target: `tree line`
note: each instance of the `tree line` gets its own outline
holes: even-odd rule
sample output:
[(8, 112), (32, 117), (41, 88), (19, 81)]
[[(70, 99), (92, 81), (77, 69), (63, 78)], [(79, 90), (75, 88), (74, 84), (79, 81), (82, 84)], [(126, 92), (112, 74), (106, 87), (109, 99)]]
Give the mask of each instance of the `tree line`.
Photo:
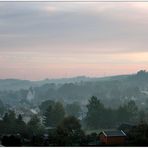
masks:
[[(10, 110), (4, 114), (3, 118), (0, 121), (0, 132), (3, 137), (2, 141), (4, 142), (9, 141), (8, 137), (3, 135), (10, 135), (8, 134), (16, 135), (18, 134), (25, 139), (29, 139), (29, 143), (22, 141), (23, 145), (40, 146), (52, 145), (53, 146), (74, 146), (87, 145), (91, 141), (98, 138), (96, 133), (90, 135), (86, 135), (84, 129), (90, 129), (111, 128), (115, 128), (120, 124), (124, 122), (138, 122), (139, 118), (140, 111), (139, 111), (137, 106), (133, 100), (131, 100), (124, 104), (120, 105), (118, 109), (113, 109), (105, 107), (103, 103), (96, 97), (92, 96), (89, 100), (87, 106), (87, 112), (86, 117), (81, 120), (78, 119), (79, 113), (81, 111), (80, 107), (77, 103), (67, 104), (65, 107), (62, 103), (49, 100), (42, 102), (40, 106), (39, 106), (41, 111), (40, 116), (36, 115), (32, 116), (29, 122), (25, 123), (21, 114), (20, 113), (17, 117), (14, 111)], [(130, 136), (135, 144), (133, 134), (133, 133), (138, 134), (140, 133), (134, 130), (133, 132), (129, 132), (129, 138)], [(47, 139), (43, 136), (45, 133), (49, 136)], [(136, 129), (141, 131), (139, 132), (143, 132), (143, 129), (139, 129), (141, 126)], [(42, 117), (42, 123), (40, 118), (38, 117)], [(146, 124), (145, 124), (144, 128), (147, 127)], [(13, 139), (15, 137), (10, 137)]]
[[(141, 110), (139, 110), (134, 100), (130, 100), (125, 103), (120, 105), (117, 109), (106, 107), (104, 105), (97, 97), (93, 96), (89, 99), (87, 106), (86, 104), (87, 110), (86, 116), (81, 120), (81, 122), (82, 126), (87, 129), (91, 129), (110, 128), (114, 128), (125, 122), (134, 123), (138, 122), (140, 120), (144, 119), (145, 115), (143, 111), (142, 113)], [(41, 111), (44, 118), (44, 122), (46, 126), (52, 127), (56, 127), (64, 117), (70, 115), (74, 116), (78, 118), (80, 116), (80, 112), (83, 112), (80, 105), (76, 103), (68, 104), (65, 106), (61, 105), (63, 104), (59, 102), (56, 102), (49, 100), (44, 102), (40, 105), (40, 107)]]
[[(27, 124), (24, 122), (21, 113), (17, 118), (14, 111), (10, 111), (5, 113), (2, 120), (1, 119), (0, 123), (1, 129), (0, 127), (1, 133), (5, 133), (13, 131), (17, 133), (19, 129), (22, 134), (21, 129), (25, 134), (27, 130), (32, 133), (36, 131), (37, 127), (43, 127), (39, 130), (42, 130), (44, 126), (45, 127), (50, 127), (54, 128), (58, 126), (62, 121), (65, 117), (72, 116), (78, 118), (80, 117), (80, 113), (83, 112), (80, 105), (76, 102), (69, 104), (68, 104), (64, 106), (62, 103), (53, 101), (54, 100), (49, 100), (42, 102), (39, 107), (40, 108), (40, 112), (39, 116), (36, 115), (31, 117), (31, 119)], [(87, 106), (87, 111), (86, 116), (79, 122), (82, 124), (83, 128), (90, 129), (110, 128), (114, 128), (125, 122), (129, 122), (135, 123), (140, 120), (144, 119), (145, 115), (144, 113), (139, 110), (136, 104), (133, 100), (129, 100), (129, 101), (121, 105), (116, 109), (109, 108), (104, 106), (104, 105), (97, 97), (93, 96), (89, 99)], [(17, 130), (12, 127), (12, 126), (17, 127)], [(42, 118), (42, 124), (40, 121)], [(31, 130), (35, 129), (35, 131)], [(41, 119), (38, 118), (40, 117)]]
[(92, 96), (87, 106), (88, 111), (86, 116), (84, 120), (84, 122), (88, 128), (94, 129), (103, 128), (114, 128), (118, 126), (119, 126), (119, 124), (126, 122), (133, 122), (133, 123), (138, 121), (139, 119), (140, 112), (136, 104), (133, 100), (129, 100), (129, 101), (121, 105), (116, 109), (109, 108), (105, 107), (103, 103), (101, 103), (101, 102), (97, 97), (93, 96)]

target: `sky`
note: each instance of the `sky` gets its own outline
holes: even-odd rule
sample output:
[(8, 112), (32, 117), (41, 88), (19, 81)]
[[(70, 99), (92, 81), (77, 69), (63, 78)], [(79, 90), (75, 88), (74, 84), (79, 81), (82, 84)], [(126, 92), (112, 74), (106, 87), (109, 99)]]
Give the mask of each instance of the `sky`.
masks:
[(0, 2), (0, 79), (13, 78), (35, 80), (39, 80), (47, 78), (56, 78), (80, 76), (83, 75), (93, 77), (98, 77), (123, 74), (134, 73), (141, 69), (148, 69), (148, 2), (69, 2)]

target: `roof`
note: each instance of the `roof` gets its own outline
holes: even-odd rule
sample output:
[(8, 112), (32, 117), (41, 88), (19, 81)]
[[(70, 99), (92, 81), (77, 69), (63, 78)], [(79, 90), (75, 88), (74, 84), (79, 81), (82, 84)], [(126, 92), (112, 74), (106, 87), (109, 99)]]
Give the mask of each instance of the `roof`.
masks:
[(117, 137), (115, 136), (124, 137), (127, 135), (121, 130), (122, 131), (118, 130), (113, 130), (115, 131), (104, 131), (99, 134), (103, 133), (105, 136), (110, 137), (114, 136)]
[(119, 130), (131, 129), (137, 126), (134, 124), (124, 123), (122, 124), (118, 127), (118, 131)]

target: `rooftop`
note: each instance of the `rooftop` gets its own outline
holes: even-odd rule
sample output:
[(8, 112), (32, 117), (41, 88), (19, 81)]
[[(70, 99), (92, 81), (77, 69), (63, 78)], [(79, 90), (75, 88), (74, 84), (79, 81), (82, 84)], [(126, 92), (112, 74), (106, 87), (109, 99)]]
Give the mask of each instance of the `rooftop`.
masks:
[(102, 133), (106, 136), (109, 136), (107, 137), (112, 136), (126, 136), (126, 134), (121, 130), (122, 131), (118, 130), (113, 130), (115, 131), (104, 131), (100, 133)]

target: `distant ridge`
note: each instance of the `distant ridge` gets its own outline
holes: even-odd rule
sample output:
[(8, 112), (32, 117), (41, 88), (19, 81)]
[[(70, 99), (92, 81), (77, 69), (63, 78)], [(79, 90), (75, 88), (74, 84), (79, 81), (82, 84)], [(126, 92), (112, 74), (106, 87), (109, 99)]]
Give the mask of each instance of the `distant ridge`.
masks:
[(0, 90), (12, 90), (27, 89), (31, 87), (41, 86), (42, 85), (50, 83), (60, 84), (69, 83), (74, 83), (94, 81), (104, 81), (115, 80), (119, 80), (126, 79), (127, 77), (139, 74), (139, 72), (142, 72), (142, 75), (144, 71), (146, 74), (146, 71), (145, 70), (141, 70), (137, 72), (138, 73), (132, 74), (118, 75), (102, 77), (95, 77), (79, 76), (67, 78), (59, 78), (49, 79), (47, 78), (43, 80), (34, 81), (28, 80), (24, 80), (13, 78), (4, 79), (0, 79)]

